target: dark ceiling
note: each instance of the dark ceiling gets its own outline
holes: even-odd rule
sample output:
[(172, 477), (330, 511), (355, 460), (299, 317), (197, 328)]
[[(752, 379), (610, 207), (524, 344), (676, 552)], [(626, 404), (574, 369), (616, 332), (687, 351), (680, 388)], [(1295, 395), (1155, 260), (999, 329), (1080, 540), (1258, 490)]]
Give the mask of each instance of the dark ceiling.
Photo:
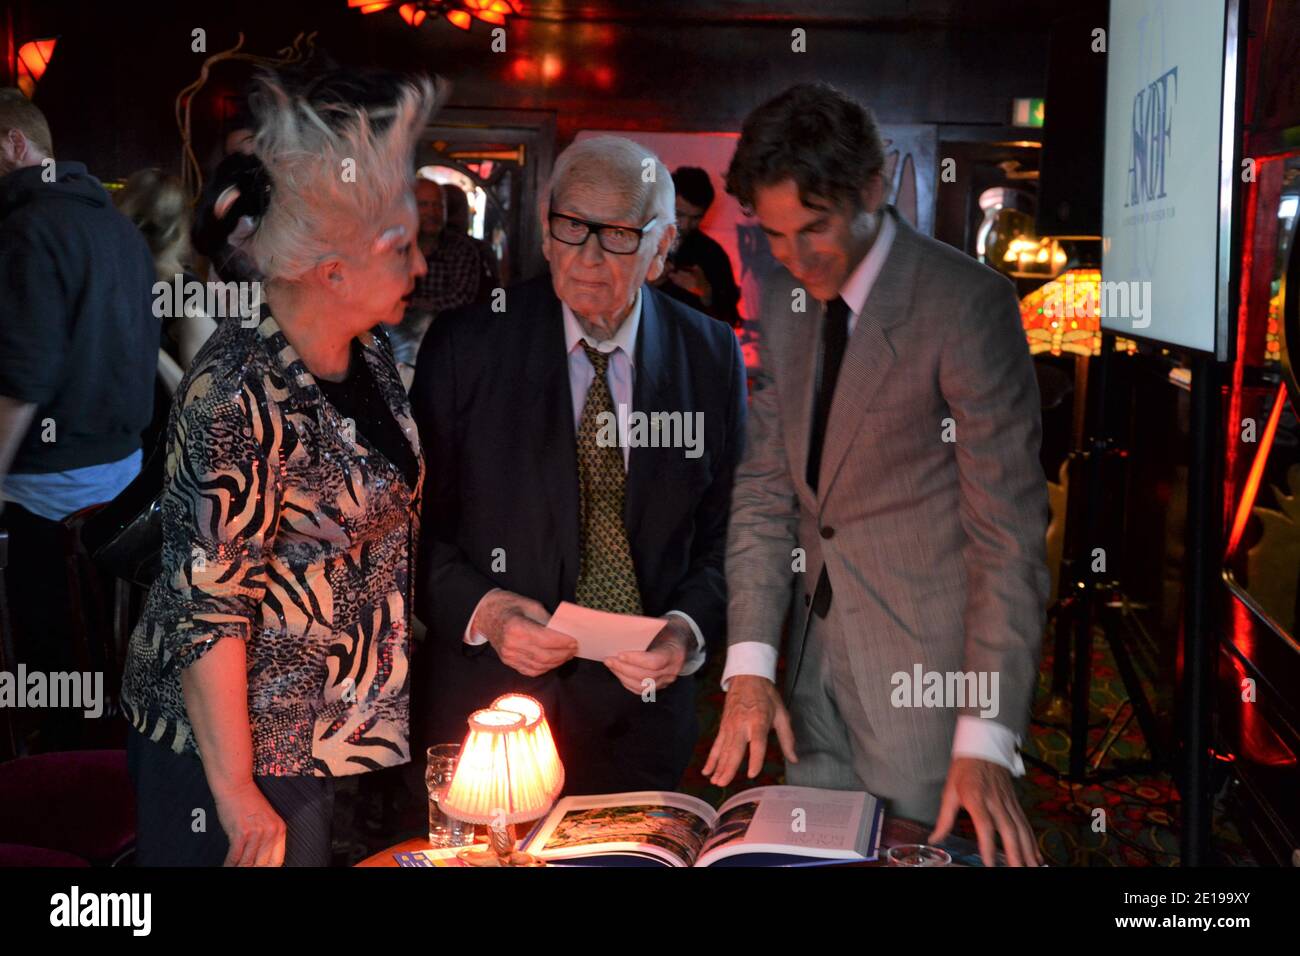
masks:
[(1046, 26), (1062, 15), (1095, 12), (1099, 19), (1106, 15), (1107, 0), (816, 0), (812, 2), (775, 2), (771, 0), (517, 0), (523, 16), (531, 19), (565, 21), (642, 21), (646, 20), (716, 22), (765, 21), (854, 24), (964, 24)]

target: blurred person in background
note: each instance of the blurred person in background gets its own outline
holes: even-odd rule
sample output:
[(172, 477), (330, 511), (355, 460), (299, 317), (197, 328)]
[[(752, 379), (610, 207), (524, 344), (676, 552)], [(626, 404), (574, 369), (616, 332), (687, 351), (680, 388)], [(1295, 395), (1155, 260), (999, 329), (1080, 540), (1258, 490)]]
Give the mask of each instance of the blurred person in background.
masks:
[[(474, 237), (470, 225), (470, 208), (467, 194), (464, 190), (452, 183), (444, 183), (442, 187), (446, 212), (446, 228), (467, 234), (479, 251), (481, 270), (481, 287), (490, 291), (500, 285), (498, 260), (489, 243), (485, 240)], [(476, 295), (475, 301), (482, 301), (482, 295)]]
[(480, 245), (462, 229), (448, 228), (446, 194), (441, 186), (432, 180), (421, 178), (416, 182), (416, 196), (419, 207), (419, 246), (427, 265), (427, 272), (417, 285), (401, 325), (394, 331), (395, 349), (408, 389), (414, 374), (414, 366), (420, 345), (430, 325), (439, 314), (462, 306), (486, 302), (496, 284), (495, 274), (486, 275)]
[[(180, 178), (164, 174), (159, 169), (145, 169), (132, 174), (116, 198), (118, 209), (140, 228), (152, 253), (157, 281), (172, 289), (178, 277), (181, 284), (200, 281), (191, 269), (193, 255), (189, 237), (192, 217), (189, 199)], [(143, 447), (150, 450), (165, 428), (172, 397), (195, 356), (216, 328), (215, 320), (187, 302), (184, 309), (164, 309), (161, 318), (161, 340), (158, 352), (157, 386), (153, 419), (145, 434)]]
[[(66, 517), (112, 499), (135, 477), (141, 466), (141, 434), (151, 419), (160, 332), (150, 304), (155, 271), (148, 246), (138, 230), (113, 205), (106, 191), (81, 163), (54, 159), (50, 128), (42, 112), (16, 89), (0, 89), (0, 487), (0, 505), (10, 536), (10, 556), (6, 573), (17, 661), (31, 671), (62, 672), (78, 670), (70, 609), (75, 606), (68, 579)], [(43, 707), (38, 715), (39, 749), (72, 749), (82, 744), (85, 726), (81, 711)]]
[(699, 167), (680, 167), (672, 174), (676, 193), (676, 216), (678, 239), (670, 253), (664, 274), (656, 284), (660, 291), (734, 327), (741, 323), (737, 308), (740, 293), (735, 281), (730, 258), (721, 245), (702, 231), (701, 224), (716, 196), (708, 172)]

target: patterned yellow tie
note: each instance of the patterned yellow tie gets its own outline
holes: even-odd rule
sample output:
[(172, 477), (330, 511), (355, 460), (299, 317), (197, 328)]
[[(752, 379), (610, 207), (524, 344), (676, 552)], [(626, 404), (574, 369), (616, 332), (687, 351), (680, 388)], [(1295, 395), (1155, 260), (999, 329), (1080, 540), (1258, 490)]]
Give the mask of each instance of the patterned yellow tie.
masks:
[(642, 605), (630, 545), (623, 519), (626, 480), (622, 449), (616, 444), (603, 447), (598, 443), (603, 411), (615, 415), (614, 403), (606, 377), (610, 353), (601, 353), (582, 339), (582, 345), (595, 373), (584, 404), (578, 432), (579, 506), (581, 561), (576, 590), (577, 603), (585, 607), (619, 613), (642, 614)]

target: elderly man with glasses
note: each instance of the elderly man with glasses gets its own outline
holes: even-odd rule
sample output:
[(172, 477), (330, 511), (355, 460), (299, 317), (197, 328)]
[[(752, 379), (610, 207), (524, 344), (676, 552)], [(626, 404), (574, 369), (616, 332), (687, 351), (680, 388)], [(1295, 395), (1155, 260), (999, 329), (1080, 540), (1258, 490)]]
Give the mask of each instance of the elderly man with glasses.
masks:
[[(673, 179), (654, 154), (626, 138), (596, 137), (574, 143), (559, 156), (540, 210), (549, 275), (505, 290), (503, 300), (440, 317), (420, 349), (412, 397), (429, 465), (415, 607), (430, 633), (416, 666), (412, 717), (430, 744), (462, 739), (467, 715), (507, 691), (525, 692), (543, 701), (565, 765), (568, 794), (675, 788), (698, 739), (694, 674), (723, 640), (726, 605), (723, 560), (733, 471), (742, 450), (746, 409), (744, 364), (730, 329), (652, 289), (675, 235)], [(663, 627), (647, 648), (597, 660), (577, 657), (576, 641), (546, 626), (563, 600), (607, 612), (660, 618)]]

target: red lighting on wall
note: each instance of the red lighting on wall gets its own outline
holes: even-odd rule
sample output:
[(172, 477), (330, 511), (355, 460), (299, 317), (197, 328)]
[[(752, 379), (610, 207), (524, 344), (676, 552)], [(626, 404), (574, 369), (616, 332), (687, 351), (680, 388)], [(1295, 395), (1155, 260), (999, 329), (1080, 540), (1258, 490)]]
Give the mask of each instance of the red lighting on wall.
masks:
[(532, 81), (536, 76), (537, 70), (535, 61), (530, 57), (524, 55), (513, 60), (511, 64), (511, 71), (515, 79), (525, 82)]
[(45, 73), (57, 43), (57, 37), (30, 41), (21, 45), (17, 52), (17, 86), (29, 100), (33, 97), (36, 85)]
[(1225, 557), (1230, 560), (1239, 544), (1253, 508), (1260, 486), (1268, 456), (1276, 435), (1283, 408), (1286, 402), (1285, 384), (1279, 386), (1270, 415), (1242, 491), (1241, 498), (1231, 530)]
[(1241, 659), (1254, 660), (1256, 650), (1254, 636), (1255, 630), (1259, 625), (1252, 613), (1240, 599), (1232, 599), (1231, 604), (1231, 643), (1241, 652), (1227, 654), (1231, 677), (1224, 682), (1225, 689), (1231, 689), (1232, 696), (1222, 698), (1225, 707), (1231, 707), (1239, 723), (1234, 736), (1243, 756), (1251, 762), (1267, 767), (1294, 767), (1297, 763), (1297, 756), (1271, 727), (1258, 704), (1247, 699), (1244, 693), (1247, 677), (1257, 682), (1259, 676), (1253, 669), (1249, 671)]

